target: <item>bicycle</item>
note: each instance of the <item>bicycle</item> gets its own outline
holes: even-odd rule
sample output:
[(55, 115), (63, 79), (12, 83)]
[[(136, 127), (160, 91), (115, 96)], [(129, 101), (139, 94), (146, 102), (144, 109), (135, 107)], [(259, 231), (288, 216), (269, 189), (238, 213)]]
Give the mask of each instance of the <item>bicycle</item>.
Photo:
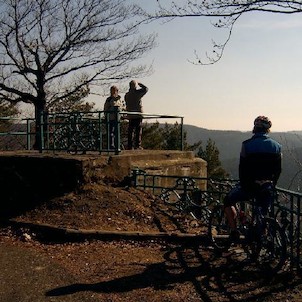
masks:
[(177, 179), (174, 187), (166, 189), (162, 189), (162, 191), (158, 198), (168, 205), (173, 206), (176, 210), (185, 214), (189, 214), (194, 219), (199, 221), (206, 226), (211, 212), (210, 208), (217, 203), (217, 200), (215, 199), (207, 192), (202, 191), (197, 188), (195, 184), (195, 180), (189, 177), (183, 177)]
[[(266, 214), (263, 213), (263, 209), (255, 199), (248, 202), (243, 202), (237, 203), (235, 208), (237, 213), (236, 222), (238, 231), (240, 235), (239, 240), (235, 244), (240, 245), (247, 256), (247, 259), (252, 262), (273, 273), (275, 273), (281, 270), (286, 260), (286, 240), (285, 235), (276, 219), (269, 216), (270, 212)], [(220, 204), (215, 207), (209, 218), (208, 231), (208, 236), (211, 243), (215, 250), (221, 252), (229, 250), (232, 244), (229, 237), (230, 232), (224, 211), (224, 205)]]

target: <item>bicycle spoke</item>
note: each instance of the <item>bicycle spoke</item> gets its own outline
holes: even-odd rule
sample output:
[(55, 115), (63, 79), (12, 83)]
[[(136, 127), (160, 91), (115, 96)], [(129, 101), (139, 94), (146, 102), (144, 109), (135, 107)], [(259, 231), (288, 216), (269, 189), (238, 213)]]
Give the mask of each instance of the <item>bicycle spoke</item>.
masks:
[(285, 236), (278, 223), (274, 219), (270, 218), (265, 218), (265, 223), (266, 227), (264, 231), (259, 240), (255, 243), (256, 249), (253, 256), (256, 257), (255, 261), (260, 265), (261, 269), (268, 270), (271, 272), (278, 272), (283, 266), (285, 262), (286, 258), (286, 240)]

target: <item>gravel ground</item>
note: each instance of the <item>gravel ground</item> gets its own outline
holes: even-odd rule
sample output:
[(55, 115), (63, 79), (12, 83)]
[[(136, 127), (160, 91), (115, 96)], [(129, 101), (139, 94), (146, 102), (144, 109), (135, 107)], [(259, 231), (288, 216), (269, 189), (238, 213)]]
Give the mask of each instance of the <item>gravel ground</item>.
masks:
[[(148, 240), (141, 238), (110, 240), (110, 236), (103, 240), (83, 240), (79, 242), (48, 237), (30, 228), (3, 225), (0, 231), (0, 302), (31, 301), (147, 301), (180, 301), (302, 301), (302, 286), (300, 278), (293, 273), (284, 272), (272, 277), (267, 275), (258, 267), (246, 263), (239, 248), (235, 247), (227, 253), (217, 255), (209, 246), (200, 243), (197, 239), (174, 242), (158, 239)], [(111, 232), (127, 231), (148, 232), (165, 232), (199, 234), (205, 232), (205, 228), (189, 218), (159, 204), (152, 195), (132, 189), (112, 187), (108, 184), (84, 186), (79, 192), (72, 192), (29, 211), (15, 218), (18, 221), (49, 224), (54, 226), (90, 230), (105, 230)]]

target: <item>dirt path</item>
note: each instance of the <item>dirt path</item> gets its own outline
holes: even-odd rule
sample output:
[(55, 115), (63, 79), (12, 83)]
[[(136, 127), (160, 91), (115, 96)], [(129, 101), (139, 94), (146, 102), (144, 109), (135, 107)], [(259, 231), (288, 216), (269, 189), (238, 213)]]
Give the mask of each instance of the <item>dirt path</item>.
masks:
[(148, 302), (177, 301), (281, 301), (302, 301), (300, 290), (302, 286), (291, 274), (283, 274), (273, 277), (266, 276), (257, 268), (239, 261), (239, 257), (235, 250), (226, 255), (215, 255), (211, 249), (191, 244), (183, 245), (152, 241), (143, 242), (129, 241), (117, 241), (111, 242), (93, 241), (66, 243), (41, 243), (32, 239), (26, 239), (30, 234), (19, 236), (11, 235), (7, 236), (2, 233), (0, 240), (0, 302), (27, 301), (35, 302), (54, 301), (92, 301), (144, 301)]
[[(302, 288), (301, 279), (291, 273), (283, 273), (273, 277), (267, 275), (257, 267), (245, 262), (240, 253), (236, 248), (227, 253), (218, 255), (210, 248), (196, 238), (175, 243), (161, 239), (137, 240), (132, 239), (94, 240), (85, 240), (81, 242), (64, 241), (53, 236), (50, 241), (35, 231), (20, 226), (10, 227), (1, 226), (0, 231), (0, 302), (42, 302), (46, 301), (113, 302), (123, 301), (140, 302), (179, 302), (188, 301), (227, 302), (272, 301), (277, 302), (302, 301)], [(41, 223), (53, 225), (61, 228), (86, 229), (120, 232), (162, 232), (194, 234), (202, 234), (204, 227), (197, 222), (165, 206), (158, 204), (153, 195), (130, 188), (119, 188), (104, 184), (86, 185), (77, 192), (73, 192), (52, 200), (24, 213), (15, 219), (32, 223)]]
[(0, 247), (0, 302), (18, 302), (16, 301), (28, 302), (60, 301), (61, 302), (84, 301), (82, 302), (98, 301), (91, 299), (88, 295), (81, 292), (76, 293), (72, 296), (68, 295), (64, 296), (53, 296), (51, 299), (46, 296), (47, 291), (57, 287), (74, 283), (76, 279), (71, 274), (66, 272), (64, 267), (61, 266), (50, 258), (45, 255), (33, 250), (19, 246), (19, 244), (15, 245), (8, 243), (1, 242)]

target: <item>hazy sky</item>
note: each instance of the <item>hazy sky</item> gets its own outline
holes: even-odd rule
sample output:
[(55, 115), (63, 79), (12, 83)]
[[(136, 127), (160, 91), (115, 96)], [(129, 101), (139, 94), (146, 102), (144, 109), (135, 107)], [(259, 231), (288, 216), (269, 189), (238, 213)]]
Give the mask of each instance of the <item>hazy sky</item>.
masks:
[[(251, 130), (254, 118), (259, 115), (266, 115), (271, 118), (273, 125), (272, 131), (302, 130), (302, 87), (301, 83), (302, 69), (302, 14), (289, 16), (258, 13), (249, 13), (240, 18), (233, 31), (233, 35), (221, 61), (213, 65), (207, 66), (198, 66), (191, 64), (187, 60), (194, 60), (194, 49), (203, 57), (206, 52), (211, 53), (211, 38), (221, 42), (226, 35), (223, 30), (215, 29), (208, 18), (183, 18), (164, 24), (158, 22), (147, 25), (142, 28), (142, 32), (158, 32), (158, 46), (143, 59), (146, 64), (153, 62), (154, 73), (150, 76), (139, 80), (147, 86), (150, 90), (143, 100), (145, 113), (157, 113), (184, 116), (184, 123), (209, 129), (238, 130), (246, 131)], [(91, 98), (96, 101), (98, 107), (102, 109), (105, 97)], [(152, 7), (153, 0), (136, 0), (146, 7)]]

